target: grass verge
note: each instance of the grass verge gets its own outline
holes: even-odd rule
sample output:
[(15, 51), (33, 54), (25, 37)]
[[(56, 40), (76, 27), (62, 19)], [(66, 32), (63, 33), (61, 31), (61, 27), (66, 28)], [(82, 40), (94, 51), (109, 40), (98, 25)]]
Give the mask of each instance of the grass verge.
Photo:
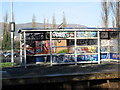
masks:
[(13, 66), (11, 62), (3, 62), (5, 63), (1, 63), (2, 68), (11, 67), (16, 66), (16, 63), (13, 63)]

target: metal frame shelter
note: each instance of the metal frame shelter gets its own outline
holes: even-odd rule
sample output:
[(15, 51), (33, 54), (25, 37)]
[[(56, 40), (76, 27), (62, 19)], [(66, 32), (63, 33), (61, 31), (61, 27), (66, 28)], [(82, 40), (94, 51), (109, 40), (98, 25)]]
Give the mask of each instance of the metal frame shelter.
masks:
[[(77, 65), (79, 63), (96, 63), (100, 64), (101, 60), (101, 41), (102, 39), (106, 39), (109, 40), (109, 32), (117, 32), (118, 34), (117, 38), (118, 44), (118, 45), (116, 45), (118, 48), (117, 50), (120, 50), (118, 46), (119, 46), (119, 39), (120, 35), (119, 28), (96, 28), (74, 29), (70, 28), (72, 29), (63, 28), (65, 29), (43, 29), (31, 28), (27, 28), (25, 29), (19, 29), (20, 37), (20, 56), (21, 64), (22, 62), (25, 66), (26, 67), (27, 60), (27, 56), (36, 57), (42, 57), (40, 56), (48, 57), (49, 55), (49, 62), (51, 66), (54, 64), (73, 64)], [(44, 41), (47, 40), (49, 41), (49, 53), (44, 53), (37, 54), (27, 55), (27, 50), (26, 52), (28, 40), (29, 41), (33, 42), (38, 41)], [(69, 49), (67, 53), (62, 53), (52, 52), (58, 48), (70, 48), (73, 47), (72, 54)], [(55, 42), (59, 41), (63, 41), (68, 42), (66, 41), (72, 42), (74, 42), (68, 45), (57, 45), (59, 46), (53, 45), (53, 41)], [(63, 56), (65, 60), (67, 60), (67, 62), (63, 60), (61, 60), (65, 62), (62, 62), (57, 59), (60, 59), (60, 56)], [(80, 44), (84, 42), (88, 42), (90, 43), (88, 45)], [(90, 60), (80, 60), (87, 57)], [(70, 59), (74, 59), (74, 61), (69, 62), (67, 59), (72, 60)], [(101, 38), (102, 31), (105, 34), (103, 34), (104, 36), (102, 37)], [(92, 41), (96, 43), (94, 44), (90, 44)], [(108, 37), (102, 38), (106, 35), (108, 36)], [(119, 55), (119, 51), (115, 51), (118, 53), (118, 57)], [(56, 58), (58, 61), (60, 62), (55, 62)], [(87, 52), (83, 52), (85, 51), (83, 49), (87, 50)], [(95, 59), (97, 60), (93, 60), (93, 58)], [(79, 53), (78, 51), (79, 49)], [(92, 60), (91, 58), (92, 56)], [(119, 57), (117, 58), (119, 59)], [(107, 32), (107, 35), (106, 33)], [(91, 50), (88, 50), (89, 49)], [(108, 53), (107, 54), (108, 56)]]

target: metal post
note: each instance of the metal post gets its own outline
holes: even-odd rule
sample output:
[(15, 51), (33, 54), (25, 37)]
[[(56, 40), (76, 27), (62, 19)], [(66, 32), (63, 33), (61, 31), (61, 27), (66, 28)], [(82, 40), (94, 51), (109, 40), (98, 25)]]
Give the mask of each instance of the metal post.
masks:
[(24, 31), (24, 62), (25, 68), (27, 68), (26, 65), (26, 33)]
[(76, 48), (77, 44), (77, 40), (76, 37), (77, 39), (76, 31), (74, 31), (74, 37), (75, 43), (74, 41), (75, 49), (75, 65), (77, 65), (77, 46)]
[(52, 67), (52, 32), (50, 30), (50, 64)]
[(100, 35), (99, 31), (97, 31), (98, 35), (97, 33), (98, 39), (98, 64), (100, 64)]
[[(13, 67), (14, 59), (14, 49), (13, 51), (14, 47), (14, 32), (12, 30), (13, 27), (11, 27), (11, 62)], [(13, 22), (13, 1), (11, 0), (11, 22)]]
[(107, 57), (107, 61), (111, 62), (110, 61), (110, 40), (108, 40), (108, 50)]
[(119, 28), (115, 31), (118, 33), (117, 40), (117, 44), (118, 42), (117, 47), (117, 52), (118, 56), (117, 61), (118, 63), (120, 59), (120, 29)]
[(13, 55), (14, 51), (13, 48), (14, 47), (13, 43), (14, 45), (13, 40), (13, 35), (14, 35), (12, 31), (11, 34), (11, 62), (13, 66), (14, 60), (14, 56)]
[(11, 22), (13, 22), (13, 0), (9, 0), (11, 1), (10, 7), (11, 5)]

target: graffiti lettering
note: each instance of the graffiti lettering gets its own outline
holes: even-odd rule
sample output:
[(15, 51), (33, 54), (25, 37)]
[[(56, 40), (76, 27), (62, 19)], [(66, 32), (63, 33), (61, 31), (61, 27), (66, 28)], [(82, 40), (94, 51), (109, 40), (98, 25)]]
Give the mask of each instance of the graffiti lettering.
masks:
[(119, 58), (120, 56), (119, 55), (113, 54), (112, 57), (115, 58)]
[(68, 33), (70, 32), (53, 32), (52, 35), (53, 38), (70, 38), (74, 37), (74, 33), (72, 32)]
[(97, 32), (77, 32), (77, 37), (97, 37)]

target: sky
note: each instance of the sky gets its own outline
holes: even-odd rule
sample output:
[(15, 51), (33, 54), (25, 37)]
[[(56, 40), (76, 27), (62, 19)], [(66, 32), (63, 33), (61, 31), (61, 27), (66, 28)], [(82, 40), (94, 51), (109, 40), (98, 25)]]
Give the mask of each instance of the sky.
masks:
[[(13, 2), (13, 9), (14, 13), (15, 21), (16, 24), (27, 23), (32, 21), (33, 14), (34, 14), (36, 18), (36, 22), (43, 23), (45, 17), (49, 21), (47, 22), (52, 23), (52, 17), (54, 14), (56, 21), (57, 25), (62, 23), (63, 12), (65, 13), (65, 17), (66, 17), (67, 24), (77, 24), (84, 25), (90, 27), (100, 27), (101, 25), (101, 2), (46, 2), (41, 2), (33, 1), (31, 2)], [(2, 12), (1, 18), (0, 18), (0, 22), (3, 22), (3, 17), (4, 17), (6, 12), (8, 12), (9, 16), (9, 22), (10, 20), (10, 2), (6, 1), (7, 2), (1, 2), (2, 6), (0, 10), (0, 12)]]

